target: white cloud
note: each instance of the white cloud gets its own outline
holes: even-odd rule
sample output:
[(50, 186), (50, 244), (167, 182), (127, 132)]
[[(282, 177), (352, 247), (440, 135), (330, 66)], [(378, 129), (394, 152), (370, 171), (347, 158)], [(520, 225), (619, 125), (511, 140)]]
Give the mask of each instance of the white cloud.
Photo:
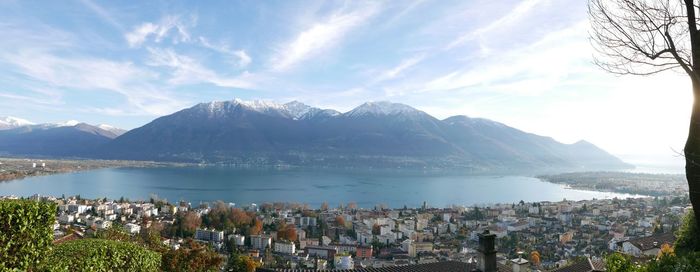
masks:
[(405, 5), (404, 6), (405, 2), (395, 2), (399, 4), (403, 7), (396, 15), (395, 15), (384, 22), (384, 27), (391, 26), (398, 22), (402, 19), (408, 14), (415, 11), (417, 7), (423, 4), (427, 0), (416, 0), (414, 1), (410, 1), (409, 5)]
[(228, 45), (222, 44), (217, 45), (213, 44), (207, 39), (203, 37), (199, 37), (199, 41), (202, 46), (220, 53), (226, 54), (233, 57), (236, 61), (238, 67), (243, 68), (247, 66), (252, 62), (252, 58), (247, 54), (245, 50), (231, 50)]
[(340, 11), (330, 16), (321, 22), (315, 23), (300, 33), (290, 42), (283, 45), (272, 60), (272, 70), (281, 71), (287, 70), (304, 61), (318, 53), (338, 43), (350, 30), (363, 23), (369, 18), (376, 13), (378, 9), (377, 5), (367, 5), (348, 12)]
[(420, 55), (410, 57), (403, 60), (396, 66), (392, 68), (382, 72), (379, 77), (374, 80), (374, 84), (382, 81), (394, 79), (406, 70), (414, 66), (420, 62), (427, 56), (421, 53)]
[(241, 67), (245, 67), (251, 63), (252, 61), (251, 57), (243, 50), (237, 50), (232, 53), (237, 56), (240, 60), (239, 59), (239, 64)]
[[(493, 32), (495, 30), (512, 25), (530, 13), (536, 5), (542, 2), (542, 0), (526, 0), (522, 1), (508, 13), (484, 26), (477, 29), (461, 35), (448, 44), (444, 49), (449, 50), (463, 44), (468, 41), (476, 39), (481, 39), (484, 34)], [(482, 42), (480, 42), (481, 50), (488, 52), (488, 47)], [(498, 33), (501, 35), (507, 35), (503, 33)]]
[(200, 62), (193, 58), (188, 56), (178, 54), (172, 49), (147, 48), (150, 54), (148, 65), (155, 66), (160, 66), (167, 67), (172, 69), (172, 75), (168, 81), (172, 84), (178, 85), (185, 84), (202, 83), (200, 82), (210, 83), (221, 87), (244, 88), (252, 88), (254, 79), (252, 75), (245, 72), (241, 75), (229, 77), (220, 75), (214, 71), (203, 66)]
[(423, 91), (452, 90), (479, 86), (491, 90), (510, 94), (525, 95), (538, 95), (562, 85), (568, 77), (577, 73), (582, 69), (590, 69), (590, 57), (592, 53), (586, 37), (588, 22), (582, 21), (567, 28), (547, 34), (538, 41), (521, 47), (499, 52), (499, 54), (475, 60), (470, 64), (470, 68), (457, 70), (431, 80), (423, 87)]
[(153, 115), (159, 115), (171, 112), (175, 107), (182, 107), (182, 101), (177, 100), (167, 91), (155, 87), (150, 81), (156, 78), (157, 74), (141, 68), (130, 62), (120, 62), (97, 58), (85, 57), (70, 58), (57, 56), (42, 50), (20, 49), (15, 52), (6, 52), (0, 55), (0, 61), (16, 66), (16, 72), (32, 79), (37, 85), (44, 85), (46, 89), (69, 89), (93, 91), (109, 91), (122, 95), (127, 101), (132, 111)]
[(82, 3), (87, 7), (93, 11), (98, 16), (103, 20), (116, 28), (121, 31), (124, 31), (124, 28), (122, 24), (117, 20), (108, 12), (102, 7), (91, 0), (81, 0)]
[(172, 39), (173, 43), (184, 42), (190, 41), (190, 35), (188, 31), (188, 28), (196, 24), (196, 17), (191, 18), (190, 22), (185, 22), (178, 16), (174, 16), (165, 16), (157, 23), (146, 22), (136, 27), (130, 32), (125, 34), (125, 37), (130, 47), (137, 47), (143, 44), (149, 37), (153, 37), (154, 41), (158, 43), (167, 37), (172, 30), (174, 30), (174, 35)]
[(36, 96), (23, 95), (19, 95), (8, 93), (3, 93), (3, 91), (0, 91), (0, 97), (5, 99), (21, 101), (25, 103), (37, 103), (39, 104), (57, 106), (63, 104), (63, 102), (59, 100), (53, 99), (46, 99), (46, 97)]

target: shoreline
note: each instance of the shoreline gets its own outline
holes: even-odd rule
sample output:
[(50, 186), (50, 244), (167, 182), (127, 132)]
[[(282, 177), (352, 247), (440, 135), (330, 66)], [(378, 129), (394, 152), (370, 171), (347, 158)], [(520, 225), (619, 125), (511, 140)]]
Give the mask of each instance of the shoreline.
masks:
[(164, 167), (177, 167), (192, 166), (192, 164), (163, 162), (145, 161), (100, 160), (84, 159), (51, 159), (29, 158), (0, 157), (0, 182), (5, 182), (19, 180), (32, 177), (53, 175), (79, 172), (109, 168), (123, 168), (128, 167), (141, 168)]
[(652, 197), (675, 196), (681, 194), (687, 194), (688, 190), (687, 183), (683, 174), (655, 174), (643, 173), (621, 172), (574, 172), (572, 173), (564, 173), (552, 175), (541, 175), (534, 177), (546, 182), (563, 185), (570, 189), (585, 190), (601, 192), (641, 195)]

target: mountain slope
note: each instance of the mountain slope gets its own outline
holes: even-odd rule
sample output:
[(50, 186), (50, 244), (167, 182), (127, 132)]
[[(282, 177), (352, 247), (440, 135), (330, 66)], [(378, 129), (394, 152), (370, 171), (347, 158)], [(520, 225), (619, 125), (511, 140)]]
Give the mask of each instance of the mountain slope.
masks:
[(117, 137), (118, 134), (98, 127), (83, 123), (71, 121), (59, 124), (24, 125), (10, 129), (0, 130), (0, 154), (23, 155), (49, 156), (64, 157), (79, 157), (88, 156), (94, 152), (98, 147)]
[(570, 145), (560, 143), (550, 138), (527, 133), (491, 120), (456, 116), (441, 120), (406, 105), (387, 102), (368, 102), (346, 113), (315, 108), (296, 101), (285, 104), (256, 101), (233, 100), (198, 104), (193, 107), (159, 118), (144, 126), (130, 131), (103, 145), (95, 156), (102, 158), (231, 163), (312, 165), (316, 166), (417, 167), (465, 168), (480, 171), (524, 169), (617, 169), (630, 166), (588, 142), (582, 142)]
[(15, 117), (9, 116), (0, 116), (0, 130), (12, 129), (15, 128), (23, 126), (33, 125), (35, 124), (27, 120)]

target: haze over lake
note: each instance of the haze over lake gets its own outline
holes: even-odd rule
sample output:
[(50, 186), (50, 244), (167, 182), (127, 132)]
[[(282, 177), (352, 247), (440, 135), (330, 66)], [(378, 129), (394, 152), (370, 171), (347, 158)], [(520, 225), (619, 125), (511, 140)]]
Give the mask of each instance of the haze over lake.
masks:
[(544, 182), (536, 178), (520, 176), (484, 176), (388, 171), (351, 171), (296, 169), (281, 170), (261, 169), (246, 169), (223, 167), (165, 167), (161, 168), (111, 168), (89, 171), (37, 177), (0, 183), (0, 195), (30, 196), (34, 194), (59, 196), (80, 194), (84, 198), (106, 197), (112, 199), (117, 199), (122, 196), (134, 200), (140, 199), (147, 200), (154, 194), (171, 202), (183, 200), (193, 203), (221, 200), (241, 205), (266, 202), (290, 202), (307, 203), (315, 207), (326, 201), (333, 206), (342, 203), (355, 202), (361, 207), (369, 208), (382, 203), (394, 208), (405, 206), (418, 207), (425, 201), (433, 207), (443, 207), (453, 204), (461, 205), (525, 202), (573, 200), (620, 197), (625, 198), (633, 195), (569, 189), (561, 185)]

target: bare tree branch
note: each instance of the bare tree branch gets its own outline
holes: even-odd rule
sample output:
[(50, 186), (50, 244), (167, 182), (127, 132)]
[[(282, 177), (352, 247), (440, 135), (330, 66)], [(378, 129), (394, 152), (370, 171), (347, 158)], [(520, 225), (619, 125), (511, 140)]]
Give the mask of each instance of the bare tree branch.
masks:
[(589, 0), (589, 15), (592, 29), (590, 35), (590, 40), (597, 54), (594, 58), (594, 64), (611, 73), (621, 75), (649, 75), (671, 70), (682, 70), (692, 81), (694, 101), (691, 114), (688, 136), (683, 152), (686, 163), (686, 176), (689, 187), (689, 194), (696, 220), (700, 226), (700, 70), (700, 32), (698, 28), (699, 19), (695, 16), (700, 7), (695, 0)]
[[(688, 18), (685, 4), (679, 1), (693, 1), (691, 0), (657, 0), (653, 1), (637, 0), (592, 0), (588, 3), (592, 29), (590, 35), (593, 46), (596, 52), (594, 64), (607, 71), (616, 74), (649, 75), (669, 70), (680, 68), (694, 80), (700, 81), (693, 68), (694, 57), (688, 48), (691, 44), (688, 40), (688, 36), (694, 36), (688, 33), (687, 20), (695, 21), (695, 18)], [(680, 45), (677, 41), (683, 41)]]

